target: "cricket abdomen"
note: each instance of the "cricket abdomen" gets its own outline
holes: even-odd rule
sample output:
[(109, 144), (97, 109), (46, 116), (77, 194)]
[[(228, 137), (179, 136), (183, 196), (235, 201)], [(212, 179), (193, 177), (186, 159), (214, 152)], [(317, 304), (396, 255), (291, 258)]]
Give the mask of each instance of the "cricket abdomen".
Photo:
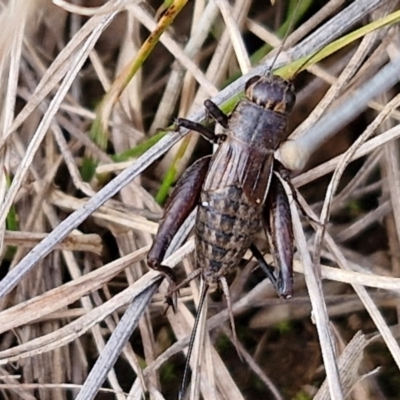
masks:
[(261, 217), (261, 207), (256, 207), (248, 202), (242, 190), (232, 185), (215, 190), (202, 192), (196, 220), (195, 233), (196, 261), (197, 267), (203, 270), (202, 275), (206, 282), (211, 283), (217, 282), (221, 276), (225, 276), (233, 268), (238, 265), (252, 241), (259, 228)]

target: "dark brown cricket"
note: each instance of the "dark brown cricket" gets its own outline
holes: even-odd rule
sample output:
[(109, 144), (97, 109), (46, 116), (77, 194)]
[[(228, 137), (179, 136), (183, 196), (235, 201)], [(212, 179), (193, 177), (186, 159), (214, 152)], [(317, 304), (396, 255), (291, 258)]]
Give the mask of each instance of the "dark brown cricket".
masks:
[(225, 128), (224, 134), (218, 136), (206, 127), (185, 119), (178, 119), (178, 127), (182, 126), (200, 132), (208, 139), (220, 144), (215, 154), (198, 160), (187, 170), (177, 184), (166, 206), (155, 240), (148, 254), (148, 263), (150, 267), (166, 274), (172, 283), (177, 283), (173, 269), (162, 265), (163, 258), (174, 235), (193, 209), (198, 206), (195, 228), (195, 244), (196, 268), (207, 284), (215, 284), (228, 274), (240, 261), (247, 250), (255, 248), (252, 244), (254, 236), (259, 229), (261, 221), (268, 236), (279, 273), (275, 285), (279, 294), (284, 297), (290, 297), (292, 293), (292, 264), (293, 254), (291, 217), (287, 197), (278, 178), (273, 172), (278, 162), (274, 160), (274, 153), (287, 136), (286, 130), (289, 116), (295, 102), (295, 94), (292, 84), (278, 76), (270, 75), (262, 77), (256, 75), (246, 83), (245, 98), (240, 101), (230, 115), (226, 116), (215, 104), (207, 99), (205, 106), (212, 117)]

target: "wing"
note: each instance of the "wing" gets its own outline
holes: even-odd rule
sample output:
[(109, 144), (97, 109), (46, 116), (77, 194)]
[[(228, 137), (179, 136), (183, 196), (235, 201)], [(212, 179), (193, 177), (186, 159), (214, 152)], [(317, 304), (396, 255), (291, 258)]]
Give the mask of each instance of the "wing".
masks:
[(220, 145), (212, 159), (203, 190), (216, 190), (223, 187), (231, 186), (235, 186), (242, 189), (251, 205), (260, 206), (265, 202), (270, 183), (274, 158), (274, 154), (273, 150), (255, 147), (229, 136), (226, 141)]

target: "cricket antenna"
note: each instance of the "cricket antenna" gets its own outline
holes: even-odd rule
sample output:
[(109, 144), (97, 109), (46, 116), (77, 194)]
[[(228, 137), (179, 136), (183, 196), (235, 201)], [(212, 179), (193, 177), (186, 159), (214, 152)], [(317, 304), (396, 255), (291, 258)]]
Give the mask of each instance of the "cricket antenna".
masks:
[(186, 384), (188, 373), (190, 366), (190, 360), (193, 349), (196, 336), (197, 329), (199, 324), (201, 314), (209, 287), (208, 283), (203, 282), (203, 285), (201, 293), (195, 320), (190, 339), (189, 343), (187, 356), (184, 371), (181, 387), (179, 391), (178, 400), (182, 400), (185, 392)]
[(295, 17), (299, 10), (299, 8), (303, 0), (299, 0), (296, 5), (295, 9), (293, 13), (294, 17), (291, 20), (287, 29), (284, 37), (281, 43), (280, 47), (275, 56), (270, 66), (267, 70), (267, 75), (271, 75), (274, 66), (285, 45), (290, 33), (292, 33), (293, 25), (294, 25)]

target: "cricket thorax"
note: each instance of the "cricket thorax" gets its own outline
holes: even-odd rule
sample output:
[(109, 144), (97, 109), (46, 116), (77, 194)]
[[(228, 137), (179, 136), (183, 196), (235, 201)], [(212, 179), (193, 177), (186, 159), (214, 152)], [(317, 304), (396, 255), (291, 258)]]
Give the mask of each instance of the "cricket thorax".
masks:
[(287, 116), (262, 107), (247, 100), (243, 100), (238, 105), (231, 117), (229, 129), (232, 136), (250, 145), (258, 148), (262, 148), (276, 150), (281, 143), (287, 136), (287, 128), (288, 118)]
[(203, 191), (197, 215), (195, 230), (196, 256), (196, 267), (203, 269), (203, 278), (210, 284), (217, 282), (221, 276), (225, 276), (232, 269), (238, 265), (252, 241), (260, 225), (261, 209), (249, 204), (242, 190), (234, 186), (230, 186), (213, 191)]
[(245, 99), (241, 100), (230, 116), (229, 127), (230, 134), (248, 144), (273, 150), (276, 150), (279, 146), (287, 137), (287, 127), (289, 115), (294, 105), (295, 99), (294, 89), (292, 84), (278, 76), (272, 75), (265, 76), (256, 76), (252, 78), (247, 82), (245, 92)]

